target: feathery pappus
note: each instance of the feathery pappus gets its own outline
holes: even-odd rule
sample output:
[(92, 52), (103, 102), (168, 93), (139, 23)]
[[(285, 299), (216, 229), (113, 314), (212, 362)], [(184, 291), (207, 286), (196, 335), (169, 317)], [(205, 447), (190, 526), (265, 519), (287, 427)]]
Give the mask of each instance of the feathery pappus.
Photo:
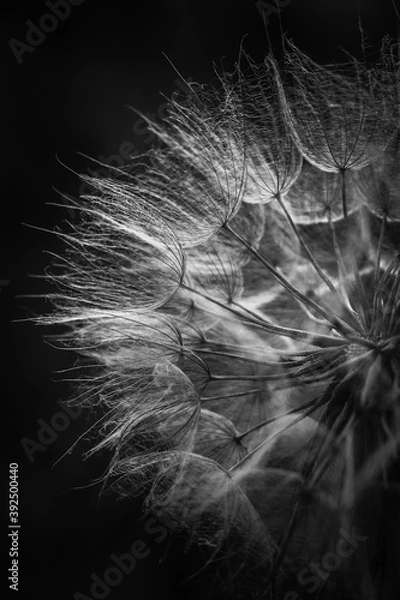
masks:
[(77, 402), (101, 404), (106, 412), (94, 451), (107, 448), (113, 453), (108, 476), (123, 494), (145, 493), (147, 505), (174, 531), (188, 534), (218, 566), (218, 597), (290, 600), (298, 598), (388, 600), (400, 555), (399, 530), (393, 534), (389, 513), (399, 503), (400, 385), (400, 215), (399, 68), (395, 45), (385, 40), (378, 62), (370, 65), (349, 57), (345, 65), (317, 65), (288, 41), (282, 65), (270, 54), (258, 65), (243, 51), (234, 72), (219, 73), (216, 83), (207, 87), (191, 84), (191, 96), (183, 102), (173, 97), (165, 122), (147, 124), (158, 140), (151, 151), (109, 177), (82, 176), (92, 191), (73, 204), (80, 217), (62, 237), (66, 248), (52, 269), (54, 313), (44, 321), (64, 326), (63, 342), (81, 355), (82, 380)]

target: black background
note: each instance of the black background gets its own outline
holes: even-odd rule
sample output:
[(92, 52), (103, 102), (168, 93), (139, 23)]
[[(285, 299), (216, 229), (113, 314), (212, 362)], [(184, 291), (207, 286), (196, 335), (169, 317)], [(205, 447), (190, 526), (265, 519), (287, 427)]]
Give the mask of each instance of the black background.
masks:
[[(213, 77), (213, 64), (231, 66), (237, 57), (240, 41), (255, 59), (261, 59), (268, 47), (262, 20), (253, 0), (179, 0), (140, 2), (86, 0), (79, 6), (71, 6), (71, 15), (31, 53), (25, 52), (19, 65), (9, 43), (12, 38), (24, 43), (29, 19), (36, 23), (49, 10), (43, 2), (16, 2), (8, 9), (1, 7), (1, 114), (0, 167), (1, 171), (0, 266), (1, 293), (2, 407), (3, 448), (2, 453), (2, 537), (6, 539), (8, 463), (19, 462), (20, 512), (20, 598), (72, 599), (77, 590), (90, 596), (91, 572), (101, 576), (110, 565), (110, 554), (126, 552), (134, 540), (144, 539), (152, 550), (149, 556), (138, 564), (134, 572), (110, 592), (109, 598), (156, 599), (189, 597), (184, 588), (178, 588), (181, 546), (164, 541), (158, 545), (145, 533), (138, 502), (99, 496), (100, 486), (94, 481), (105, 471), (107, 456), (82, 461), (85, 443), (78, 444), (72, 453), (55, 463), (95, 418), (85, 412), (43, 450), (36, 452), (31, 463), (21, 445), (21, 438), (37, 439), (38, 418), (48, 423), (59, 408), (55, 400), (68, 398), (69, 389), (55, 373), (72, 365), (75, 357), (52, 348), (43, 338), (44, 329), (22, 320), (50, 309), (43, 300), (23, 297), (42, 293), (47, 289), (33, 274), (42, 274), (50, 259), (45, 251), (56, 252), (59, 246), (54, 236), (40, 229), (52, 229), (71, 215), (49, 203), (61, 201), (52, 188), (77, 196), (80, 183), (71, 170), (81, 171), (89, 166), (76, 152), (96, 157), (119, 154), (122, 142), (130, 142), (139, 152), (149, 148), (149, 136), (128, 104), (149, 115), (162, 115), (163, 93), (169, 96), (177, 89), (177, 76), (163, 52), (185, 78), (205, 83)], [(367, 42), (374, 46), (386, 32), (396, 33), (396, 19), (391, 0), (294, 0), (281, 10), (282, 27), (301, 48), (320, 61), (342, 58), (341, 46), (359, 54), (360, 40), (357, 7), (359, 3)], [(272, 45), (279, 45), (280, 28), (278, 16), (271, 16), (269, 28)], [(2, 577), (4, 585), (10, 559), (4, 554)], [(168, 559), (159, 562), (166, 552)]]

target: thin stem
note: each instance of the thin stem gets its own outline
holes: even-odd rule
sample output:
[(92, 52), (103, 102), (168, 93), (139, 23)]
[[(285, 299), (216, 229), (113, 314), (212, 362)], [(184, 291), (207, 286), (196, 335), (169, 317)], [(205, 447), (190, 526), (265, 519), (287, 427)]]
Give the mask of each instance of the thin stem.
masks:
[(222, 356), (228, 358), (235, 359), (253, 364), (269, 367), (273, 367), (282, 366), (282, 361), (268, 361), (232, 353), (204, 348), (196, 348), (195, 351), (197, 353), (208, 354), (218, 356)]
[[(387, 268), (385, 272), (379, 281), (377, 287), (374, 292), (374, 300), (373, 307), (374, 317), (371, 323), (370, 335), (375, 335), (379, 332), (383, 335), (385, 335), (385, 324), (388, 312), (395, 299), (400, 282), (400, 278), (398, 277), (399, 257), (395, 256)], [(384, 291), (386, 290), (391, 279), (395, 282), (392, 286), (384, 304)]]
[(201, 403), (206, 402), (217, 401), (217, 400), (240, 397), (253, 394), (259, 392), (260, 390), (256, 388), (257, 389), (250, 389), (232, 394), (226, 394), (213, 396), (209, 396), (201, 397)]
[[(312, 345), (314, 345), (323, 348), (335, 346), (342, 346), (347, 342), (342, 338), (334, 337), (322, 334), (316, 334), (316, 343), (314, 343), (314, 332), (310, 342), (310, 333), (304, 330), (301, 330), (274, 325), (262, 318), (262, 323), (268, 324), (268, 327), (277, 328), (281, 329), (282, 331), (286, 331), (293, 335), (286, 336), (298, 340), (306, 340)], [(259, 317), (249, 309), (234, 301), (231, 303), (242, 311), (261, 320), (261, 317)], [(353, 338), (354, 341), (359, 339), (357, 338)], [(279, 333), (276, 329), (274, 333)], [(331, 343), (326, 343), (329, 339)], [(351, 339), (348, 335), (347, 340)], [(274, 331), (270, 330), (273, 334)], [(283, 333), (279, 335), (284, 335)], [(323, 321), (324, 325), (325, 321)]]
[(397, 316), (398, 302), (398, 294), (400, 287), (400, 283), (399, 268), (393, 275), (393, 283), (388, 297), (386, 301), (386, 306), (383, 312), (382, 325), (382, 334), (386, 337), (391, 334), (391, 329), (394, 324), (394, 320)]
[(332, 282), (322, 269), (301, 235), (297, 227), (285, 205), (285, 204), (280, 194), (278, 194), (277, 197), (278, 202), (282, 208), (287, 219), (291, 227), (306, 255), (308, 259), (322, 280), (327, 286), (332, 291), (349, 314), (350, 318), (354, 319), (354, 313), (349, 308), (345, 301)]
[(278, 270), (273, 267), (264, 257), (259, 254), (257, 250), (229, 226), (226, 223), (225, 228), (252, 253), (255, 257), (277, 280), (290, 294), (302, 302), (315, 310), (319, 314), (329, 323), (343, 335), (346, 336), (350, 333), (354, 334), (354, 329), (339, 318), (334, 316), (334, 318), (320, 305), (301, 292), (286, 280), (284, 276), (280, 274)]
[[(277, 373), (265, 375), (240, 375), (242, 374), (234, 375), (220, 375), (210, 374), (209, 378), (211, 382), (212, 381), (268, 381), (273, 380), (288, 379), (288, 373), (281, 372), (283, 373)], [(292, 377), (295, 377), (295, 374), (292, 374)]]
[(379, 239), (376, 256), (376, 260), (374, 280), (374, 289), (377, 289), (379, 280), (379, 275), (382, 255), (384, 236), (385, 236), (387, 220), (387, 215), (388, 214), (384, 213), (382, 219)]
[[(271, 351), (271, 348), (264, 346), (253, 346), (245, 348), (239, 344), (231, 344), (223, 342), (219, 342), (218, 344), (215, 344), (215, 347), (222, 347), (225, 349), (232, 351), (239, 351), (243, 353), (242, 356), (246, 356), (249, 358), (255, 356), (255, 352), (265, 355), (268, 350)], [(214, 344), (214, 342), (206, 337), (204, 337), (204, 345), (210, 344), (211, 348)], [(284, 355), (284, 352), (282, 350), (272, 349), (273, 353), (280, 356)], [(307, 355), (311, 351), (307, 351), (303, 354)], [(292, 354), (290, 351), (290, 357)]]
[(346, 181), (345, 176), (346, 178), (346, 169), (340, 169), (341, 182), (341, 186), (342, 208), (343, 216), (346, 221), (348, 217), (347, 202), (347, 198)]
[(236, 374), (232, 375), (223, 375), (209, 374), (210, 381), (278, 381), (293, 382), (287, 387), (293, 387), (301, 385), (320, 383), (329, 379), (334, 376), (339, 369), (349, 369), (350, 375), (356, 371), (350, 371), (350, 367), (358, 369), (359, 363), (363, 363), (364, 359), (371, 355), (376, 349), (369, 350), (359, 355), (346, 359), (344, 353), (333, 358), (329, 362), (325, 367), (323, 364), (304, 363), (300, 369), (297, 364), (289, 365), (286, 363), (282, 362), (282, 371), (278, 373), (274, 373), (251, 375)]
[(306, 409), (315, 405), (315, 409), (319, 408), (318, 407), (318, 401), (320, 400), (320, 396), (310, 401), (302, 404), (291, 409), (279, 415), (265, 420), (255, 425), (249, 429), (235, 437), (236, 441), (241, 441), (244, 437), (266, 425), (271, 424), (282, 418), (299, 412), (304, 409)]
[(297, 418), (292, 421), (292, 422), (281, 429), (275, 432), (264, 440), (259, 444), (245, 456), (232, 466), (228, 471), (235, 471), (238, 467), (252, 456), (266, 444), (286, 431), (301, 421), (310, 414), (316, 410), (316, 406), (312, 406), (309, 410), (302, 414)]
[[(201, 291), (191, 287), (187, 284), (181, 283), (181, 287), (204, 298), (208, 301), (218, 306), (240, 318), (245, 320), (254, 325), (264, 329), (270, 333), (297, 340), (305, 341), (312, 345), (323, 348), (335, 346), (341, 346), (346, 345), (346, 340), (341, 338), (320, 334), (311, 333), (307, 331), (283, 327), (275, 325), (259, 317), (244, 307), (240, 307), (242, 310), (235, 310), (232, 305), (228, 305), (216, 299)], [(248, 318), (244, 312), (250, 316)], [(360, 337), (360, 342), (364, 341)]]
[(362, 327), (361, 321), (357, 312), (352, 308), (347, 291), (346, 286), (347, 272), (346, 268), (341, 251), (337, 236), (335, 225), (332, 219), (331, 211), (329, 211), (329, 224), (332, 235), (332, 237), (334, 248), (341, 290), (347, 304), (347, 308), (356, 319), (360, 326)]
[(355, 476), (354, 453), (354, 430), (350, 431), (346, 431), (346, 435), (344, 438), (344, 452), (345, 462), (344, 479), (342, 491), (342, 496), (341, 500), (342, 504), (345, 508), (349, 508), (354, 505), (355, 489)]
[(372, 333), (374, 329), (376, 330), (378, 311), (378, 305), (381, 298), (381, 292), (380, 277), (379, 277), (382, 254), (384, 236), (386, 228), (387, 216), (388, 215), (384, 214), (382, 219), (378, 244), (376, 256), (376, 260), (374, 276), (374, 283), (373, 314), (373, 318), (371, 321), (370, 333)]
[[(303, 385), (319, 383), (327, 380), (333, 376), (337, 369), (337, 368), (341, 366), (340, 363), (338, 365), (334, 365), (330, 370), (317, 376), (314, 374), (306, 375), (295, 371), (291, 372), (288, 370), (283, 370), (279, 373), (272, 373), (261, 375), (219, 375), (209, 374), (209, 380), (212, 381), (279, 381), (283, 380), (286, 382), (296, 382), (286, 386), (290, 388)], [(286, 366), (282, 365), (282, 369)]]
[[(367, 330), (366, 315), (368, 312), (368, 303), (363, 283), (362, 282), (356, 259), (354, 254), (351, 250), (349, 254), (356, 286), (356, 294), (357, 298), (355, 299), (356, 309), (362, 324), (363, 332)], [(341, 169), (340, 171), (342, 186), (341, 185), (342, 203), (342, 208), (344, 219), (344, 224), (347, 240), (350, 241), (349, 218), (347, 208), (347, 199), (346, 176), (346, 169)]]
[[(314, 472), (311, 474), (309, 483), (310, 487), (317, 485), (318, 482), (332, 465), (332, 453), (327, 453), (327, 451), (331, 446), (336, 452), (340, 447), (340, 441), (343, 437), (345, 438), (348, 431), (353, 427), (354, 421), (353, 417), (348, 418), (349, 408), (346, 406), (343, 412), (338, 418), (338, 422), (334, 424), (332, 428), (327, 433), (323, 443), (316, 454), (314, 465), (317, 459), (319, 463)], [(336, 435), (336, 431), (340, 427), (342, 419), (345, 423), (343, 430)], [(345, 418), (341, 418), (344, 412)]]

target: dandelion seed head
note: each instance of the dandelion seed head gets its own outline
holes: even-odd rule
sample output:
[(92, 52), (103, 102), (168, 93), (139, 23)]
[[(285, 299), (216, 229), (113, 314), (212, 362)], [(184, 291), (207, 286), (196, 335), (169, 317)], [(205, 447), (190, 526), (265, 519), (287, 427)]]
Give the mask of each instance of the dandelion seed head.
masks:
[[(351, 58), (345, 66), (318, 66), (289, 42), (282, 72), (272, 55), (257, 66), (244, 52), (234, 72), (218, 74), (218, 85), (200, 89), (183, 104), (173, 97), (164, 123), (148, 123), (157, 140), (155, 148), (121, 179), (88, 177), (92, 192), (81, 200), (82, 223), (64, 236), (66, 250), (53, 269), (55, 314), (45, 321), (66, 326), (63, 343), (81, 354), (88, 376), (79, 400), (104, 406), (110, 412), (100, 428), (96, 450), (109, 449), (113, 455), (108, 475), (125, 494), (144, 493), (149, 506), (176, 532), (184, 532), (226, 568), (223, 586), (230, 587), (252, 562), (263, 572), (260, 587), (283, 590), (285, 581), (284, 558), (291, 561), (297, 571), (336, 547), (340, 529), (368, 521), (365, 495), (391, 489), (400, 443), (400, 284), (397, 138), (399, 126), (397, 100), (398, 68), (392, 49), (384, 45), (381, 62), (371, 68)], [(342, 568), (326, 586), (346, 585)], [(358, 562), (374, 578), (366, 552)]]

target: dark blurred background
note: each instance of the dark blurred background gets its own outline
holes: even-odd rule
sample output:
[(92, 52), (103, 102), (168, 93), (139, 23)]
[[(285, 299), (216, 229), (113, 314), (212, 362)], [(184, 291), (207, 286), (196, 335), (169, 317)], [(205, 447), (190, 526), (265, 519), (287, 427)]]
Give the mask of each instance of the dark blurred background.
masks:
[[(55, 372), (73, 366), (75, 356), (54, 349), (44, 337), (44, 329), (23, 320), (49, 310), (48, 302), (23, 296), (41, 294), (48, 288), (32, 275), (42, 275), (51, 258), (46, 252), (57, 252), (60, 246), (55, 236), (44, 231), (63, 226), (63, 220), (74, 218), (68, 211), (50, 205), (61, 201), (53, 187), (77, 197), (81, 184), (73, 172), (96, 167), (77, 152), (117, 165), (126, 163), (129, 152), (143, 152), (152, 142), (142, 120), (128, 107), (132, 106), (148, 115), (162, 117), (165, 106), (162, 94), (184, 93), (177, 74), (165, 55), (185, 78), (204, 83), (213, 78), (213, 63), (229, 68), (237, 58), (240, 42), (257, 61), (263, 57), (270, 44), (279, 51), (281, 30), (287, 33), (302, 49), (321, 61), (340, 60), (344, 56), (341, 48), (360, 54), (360, 22), (368, 45), (377, 48), (384, 34), (397, 35), (397, 20), (391, 0), (297, 0), (280, 2), (280, 13), (270, 12), (266, 1), (240, 0), (178, 0), (143, 2), (77, 0), (66, 18), (42, 18), (51, 12), (48, 3), (28, 1), (1, 8), (1, 129), (0, 156), (3, 212), (0, 221), (0, 272), (1, 336), (3, 377), (2, 398), (4, 443), (2, 453), (2, 530), (4, 538), (8, 521), (7, 493), (8, 463), (19, 463), (20, 513), (20, 598), (72, 599), (78, 591), (90, 598), (91, 572), (101, 576), (112, 563), (109, 555), (125, 552), (135, 540), (143, 539), (151, 550), (124, 582), (110, 591), (109, 598), (155, 599), (192, 597), (178, 585), (181, 547), (167, 538), (159, 543), (147, 532), (138, 501), (118, 501), (112, 496), (99, 497), (100, 487), (96, 480), (105, 470), (108, 456), (82, 460), (86, 442), (79, 443), (70, 454), (57, 462), (96, 417), (85, 412), (76, 418), (57, 417), (60, 430), (53, 440), (39, 446), (38, 430), (43, 423), (50, 424), (56, 413), (63, 412), (56, 400), (67, 400), (70, 390)], [(260, 12), (262, 6), (269, 13), (268, 42)], [(49, 32), (43, 35), (34, 28), (39, 24)], [(8, 568), (10, 559), (5, 555), (3, 564)], [(24, 46), (30, 38), (37, 46)], [(30, 460), (26, 449), (32, 442)]]

